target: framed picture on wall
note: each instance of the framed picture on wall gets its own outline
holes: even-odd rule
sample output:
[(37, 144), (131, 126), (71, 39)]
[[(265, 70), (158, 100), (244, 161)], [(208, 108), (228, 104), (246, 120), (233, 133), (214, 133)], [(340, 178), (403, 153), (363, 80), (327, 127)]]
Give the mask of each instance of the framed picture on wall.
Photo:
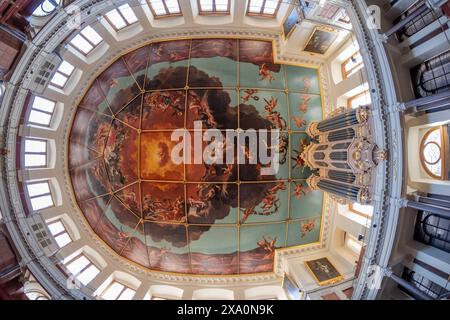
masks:
[(314, 28), (314, 29), (304, 49), (304, 51), (322, 55), (326, 54), (328, 50), (337, 38), (339, 34), (338, 30), (328, 27), (322, 26), (318, 26)]
[(292, 10), (291, 11), (286, 19), (283, 24), (283, 31), (284, 39), (287, 40), (293, 32), (298, 24), (300, 23), (301, 19), (299, 13), (299, 12), (296, 6), (293, 6)]
[(328, 258), (324, 257), (322, 258), (313, 260), (305, 262), (306, 267), (317, 283), (322, 286), (333, 284), (343, 280), (343, 276), (341, 274), (336, 268), (329, 260)]
[(303, 295), (302, 291), (300, 289), (292, 279), (286, 274), (284, 274), (283, 283), (283, 288), (287, 293), (289, 299), (292, 300), (301, 300)]

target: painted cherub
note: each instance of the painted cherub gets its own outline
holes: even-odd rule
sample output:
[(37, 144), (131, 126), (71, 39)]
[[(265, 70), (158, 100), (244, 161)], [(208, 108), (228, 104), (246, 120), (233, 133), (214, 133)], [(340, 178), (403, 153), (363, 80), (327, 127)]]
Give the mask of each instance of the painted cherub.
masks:
[(271, 72), (266, 64), (267, 63), (263, 63), (259, 68), (259, 72), (260, 80), (268, 80), (270, 84), (274, 79), (274, 77), (272, 71)]
[(263, 249), (265, 252), (263, 259), (272, 259), (274, 255), (275, 251), (275, 244), (277, 240), (277, 237), (273, 238), (264, 236), (263, 239), (257, 242), (258, 247)]
[(294, 119), (296, 127), (300, 128), (306, 125), (307, 124), (306, 120), (305, 120), (300, 117), (294, 117)]
[(256, 101), (258, 101), (260, 97), (254, 96), (257, 92), (258, 94), (258, 89), (247, 89), (243, 92), (245, 93), (243, 97), (242, 98), (243, 102), (248, 103), (251, 98)]
[(308, 95), (303, 95), (303, 101), (298, 106), (298, 110), (301, 112), (306, 113), (308, 110), (308, 105), (312, 97)]
[(303, 80), (305, 91), (305, 92), (309, 92), (310, 88), (311, 90), (312, 84), (312, 80), (308, 77), (304, 77)]
[(312, 220), (302, 221), (301, 224), (300, 230), (301, 232), (301, 238), (303, 238), (310, 232), (315, 228), (315, 220), (311, 219)]

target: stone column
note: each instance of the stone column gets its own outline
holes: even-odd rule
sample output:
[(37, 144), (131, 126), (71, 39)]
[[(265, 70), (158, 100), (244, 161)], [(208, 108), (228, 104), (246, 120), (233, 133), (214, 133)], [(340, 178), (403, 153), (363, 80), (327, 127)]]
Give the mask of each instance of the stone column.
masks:
[(444, 218), (450, 219), (450, 208), (422, 202), (410, 200), (406, 200), (406, 207), (413, 208), (415, 209), (424, 211), (438, 215)]
[(427, 112), (439, 111), (444, 108), (450, 108), (450, 91), (440, 93), (412, 100), (404, 103), (404, 109), (405, 113), (413, 114), (418, 112), (422, 112), (429, 111)]
[(417, 299), (422, 300), (433, 300), (433, 299), (421, 291), (415, 286), (406, 280), (400, 277), (393, 273), (391, 269), (386, 269), (385, 271), (385, 275), (392, 280), (398, 284), (405, 288), (414, 295)]

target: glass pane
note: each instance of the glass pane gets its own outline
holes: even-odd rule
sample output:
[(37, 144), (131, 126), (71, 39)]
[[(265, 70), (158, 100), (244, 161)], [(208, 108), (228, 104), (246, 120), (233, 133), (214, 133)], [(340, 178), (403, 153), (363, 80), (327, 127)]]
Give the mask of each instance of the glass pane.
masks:
[(35, 211), (39, 210), (53, 206), (53, 200), (51, 196), (49, 195), (30, 199), (32, 205), (32, 209)]
[(25, 152), (30, 153), (35, 153), (42, 152), (40, 153), (46, 152), (46, 148), (47, 142), (45, 141), (39, 140), (35, 140), (27, 139), (25, 142)]
[(68, 76), (70, 76), (72, 73), (74, 69), (74, 66), (67, 62), (68, 61), (63, 61), (59, 67), (58, 70), (62, 73)]
[(84, 256), (80, 256), (73, 261), (71, 262), (67, 265), (67, 269), (74, 275), (76, 275), (87, 266), (92, 263)]
[(117, 298), (124, 288), (125, 287), (121, 284), (117, 282), (115, 282), (110, 285), (110, 286), (102, 295), (103, 298), (107, 300), (116, 300)]
[(213, 9), (213, 4), (212, 0), (201, 0), (200, 3), (201, 11), (212, 11)]
[(25, 167), (39, 167), (46, 166), (46, 155), (36, 154), (25, 154)]
[(360, 106), (371, 104), (371, 98), (369, 93), (368, 92), (364, 92), (366, 93), (359, 95), (354, 98), (351, 98), (351, 107), (353, 108), (357, 108)]
[(33, 110), (30, 112), (29, 121), (30, 122), (32, 122), (36, 124), (39, 124), (47, 126), (50, 124), (51, 119), (51, 115), (49, 114), (44, 113), (37, 111)]
[(166, 15), (167, 13), (163, 3), (162, 0), (150, 0), (150, 4), (155, 12), (156, 15)]
[(60, 221), (59, 221), (52, 223), (48, 225), (48, 227), (52, 235), (55, 235), (60, 233), (66, 230), (63, 225)]
[(82, 284), (86, 286), (88, 284), (100, 273), (99, 269), (93, 265), (90, 266), (80, 274), (77, 277), (77, 278)]
[(58, 72), (56, 72), (52, 78), (51, 81), (51, 83), (55, 85), (60, 87), (64, 87), (68, 79), (67, 77), (62, 74)]
[(279, 0), (266, 0), (265, 6), (264, 9), (264, 14), (274, 14), (278, 5)]
[(60, 235), (56, 237), (55, 236), (55, 240), (60, 248), (64, 247), (66, 245), (72, 241), (70, 237), (67, 233), (64, 233)]
[(250, 0), (249, 12), (256, 13), (260, 13), (263, 4), (263, 0)]
[(53, 113), (55, 105), (55, 103), (54, 102), (40, 97), (35, 97), (34, 101), (33, 102), (32, 108), (35, 109), (51, 113)]
[(85, 54), (89, 53), (93, 48), (93, 46), (85, 39), (80, 35), (78, 34), (72, 39), (70, 43), (74, 46), (79, 50)]
[(369, 205), (362, 205), (358, 203), (353, 203), (352, 208), (353, 206), (353, 210), (357, 211), (365, 215), (372, 216), (373, 212), (373, 206)]
[(88, 26), (81, 31), (81, 34), (84, 36), (95, 45), (97, 45), (103, 40), (101, 37), (92, 27)]
[(125, 18), (127, 20), (128, 24), (132, 24), (138, 21), (137, 17), (136, 16), (133, 11), (128, 4), (126, 4), (119, 7), (119, 9)]
[(425, 161), (429, 164), (433, 164), (437, 163), (440, 159), (441, 157), (441, 153), (439, 145), (435, 143), (427, 143), (424, 148), (424, 153)]
[(48, 182), (43, 182), (39, 183), (35, 183), (29, 184), (27, 186), (28, 193), (30, 197), (38, 196), (39, 195), (46, 194), (50, 193), (49, 185)]
[(228, 1), (230, 0), (216, 0), (216, 11), (228, 11)]
[(135, 293), (135, 291), (129, 288), (125, 289), (123, 293), (120, 296), (118, 300), (131, 300), (133, 297)]
[(346, 232), (346, 237), (345, 244), (349, 249), (357, 254), (358, 254), (361, 252), (362, 246), (361, 242), (359, 242), (356, 238), (351, 235), (347, 233)]
[(165, 2), (167, 7), (169, 11), (169, 13), (173, 14), (176, 13), (180, 13), (180, 9), (179, 7), (178, 0), (166, 0)]
[(441, 145), (441, 133), (439, 128), (438, 128), (429, 133), (429, 134), (425, 142), (425, 143), (434, 142), (438, 144), (439, 145)]
[(120, 29), (121, 29), (127, 26), (126, 22), (125, 21), (118, 12), (118, 11), (114, 9), (106, 14), (106, 15), (111, 23), (113, 24), (115, 28)]

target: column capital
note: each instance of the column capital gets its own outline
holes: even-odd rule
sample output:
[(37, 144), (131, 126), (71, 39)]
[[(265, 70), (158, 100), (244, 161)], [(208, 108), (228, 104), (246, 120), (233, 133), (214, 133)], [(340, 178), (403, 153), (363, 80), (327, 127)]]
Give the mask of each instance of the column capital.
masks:
[(408, 201), (408, 199), (404, 198), (390, 198), (392, 199), (392, 203), (399, 209), (407, 207)]
[(405, 112), (407, 109), (404, 102), (396, 102), (395, 104), (389, 107), (389, 111), (392, 113), (397, 113)]

